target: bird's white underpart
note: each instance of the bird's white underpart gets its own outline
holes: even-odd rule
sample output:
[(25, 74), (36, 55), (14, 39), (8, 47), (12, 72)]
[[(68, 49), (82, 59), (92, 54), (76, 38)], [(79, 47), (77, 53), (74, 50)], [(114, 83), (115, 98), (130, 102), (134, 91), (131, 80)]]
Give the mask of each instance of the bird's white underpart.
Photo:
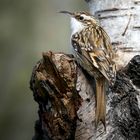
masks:
[(76, 32), (80, 32), (83, 28), (84, 29), (85, 26), (80, 22), (74, 18), (72, 16), (71, 18), (71, 23), (72, 35), (76, 33)]

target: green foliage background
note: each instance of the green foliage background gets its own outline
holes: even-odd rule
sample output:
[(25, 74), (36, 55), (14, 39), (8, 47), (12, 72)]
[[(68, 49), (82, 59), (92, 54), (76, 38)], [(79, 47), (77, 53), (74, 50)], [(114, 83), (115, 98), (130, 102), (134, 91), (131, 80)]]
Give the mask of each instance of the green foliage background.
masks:
[(58, 13), (58, 11), (63, 10), (75, 11), (84, 10), (88, 7), (84, 1), (85, 0), (0, 0), (0, 140), (31, 140), (34, 133), (34, 121), (38, 118), (37, 113), (37, 105), (33, 99), (32, 93), (29, 88), (29, 82), (33, 66), (41, 57), (42, 52), (49, 50), (63, 52), (61, 51), (67, 52), (69, 51), (70, 41), (70, 35), (69, 18)]

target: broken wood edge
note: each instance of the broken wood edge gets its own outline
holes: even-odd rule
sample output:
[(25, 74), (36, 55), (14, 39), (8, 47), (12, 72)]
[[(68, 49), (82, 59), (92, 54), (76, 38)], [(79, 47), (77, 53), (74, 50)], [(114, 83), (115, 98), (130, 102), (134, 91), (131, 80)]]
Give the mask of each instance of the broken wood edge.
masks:
[(43, 55), (43, 59), (37, 63), (37, 64), (33, 70), (33, 71), (30, 83), (30, 87), (33, 92), (34, 97), (35, 101), (39, 104), (39, 120), (41, 124), (41, 128), (43, 133), (45, 133), (42, 135), (47, 135), (48, 138), (53, 139), (68, 139), (66, 140), (74, 139), (75, 136), (76, 122), (78, 118), (77, 115), (77, 111), (79, 108), (81, 104), (82, 100), (76, 90), (76, 82), (77, 76), (76, 72), (77, 67), (74, 61), (70, 56), (62, 54), (57, 54), (50, 52), (49, 52), (41, 54)]

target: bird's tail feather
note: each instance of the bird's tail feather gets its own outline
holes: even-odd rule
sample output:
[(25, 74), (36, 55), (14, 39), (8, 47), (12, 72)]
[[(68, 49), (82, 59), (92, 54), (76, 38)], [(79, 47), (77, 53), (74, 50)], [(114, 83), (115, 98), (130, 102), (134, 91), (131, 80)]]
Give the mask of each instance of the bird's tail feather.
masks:
[(95, 126), (97, 130), (98, 125), (100, 121), (103, 123), (103, 124), (106, 132), (106, 90), (105, 86), (106, 82), (105, 83), (106, 79), (104, 77), (96, 79), (96, 107), (95, 118), (96, 116), (95, 121)]

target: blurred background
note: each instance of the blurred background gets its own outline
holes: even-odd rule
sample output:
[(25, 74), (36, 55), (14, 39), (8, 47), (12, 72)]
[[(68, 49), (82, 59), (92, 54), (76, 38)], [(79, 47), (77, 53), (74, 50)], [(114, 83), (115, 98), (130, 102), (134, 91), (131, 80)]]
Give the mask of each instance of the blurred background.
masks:
[(58, 14), (58, 11), (63, 10), (75, 11), (84, 10), (88, 9), (86, 4), (84, 0), (0, 0), (0, 140), (31, 140), (34, 133), (34, 123), (38, 118), (37, 114), (37, 110), (38, 106), (33, 99), (32, 93), (29, 88), (29, 82), (33, 67), (39, 59), (41, 59), (42, 52), (49, 51), (47, 50), (62, 52), (68, 52), (70, 44), (70, 31), (69, 18), (61, 14)]

